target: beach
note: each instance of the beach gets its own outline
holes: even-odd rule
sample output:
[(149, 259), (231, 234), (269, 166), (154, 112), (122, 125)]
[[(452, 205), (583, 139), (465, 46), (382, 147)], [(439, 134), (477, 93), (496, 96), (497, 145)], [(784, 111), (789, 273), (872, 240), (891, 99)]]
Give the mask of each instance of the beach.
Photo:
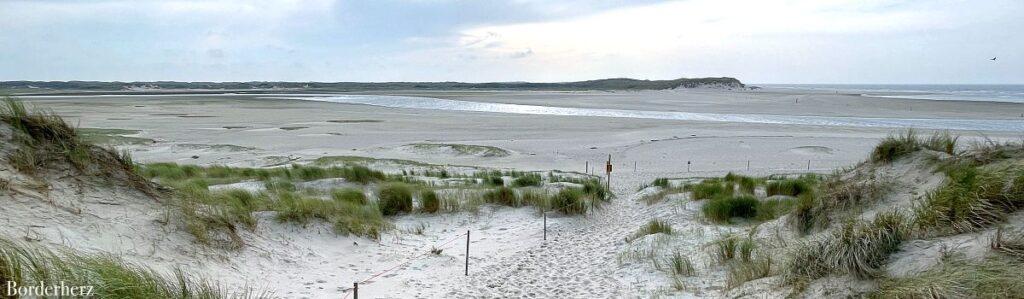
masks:
[[(131, 261), (164, 268), (182, 267), (235, 286), (248, 285), (286, 297), (334, 298), (349, 295), (353, 281), (375, 278), (359, 288), (365, 298), (510, 297), (624, 297), (661, 295), (669, 281), (627, 257), (638, 246), (622, 239), (653, 217), (684, 219), (675, 229), (689, 236), (679, 248), (688, 252), (704, 252), (705, 244), (731, 228), (694, 220), (700, 209), (691, 203), (664, 209), (639, 202), (651, 192), (640, 187), (659, 177), (685, 181), (733, 173), (760, 176), (775, 174), (828, 173), (863, 162), (880, 139), (904, 129), (880, 126), (804, 125), (743, 122), (556, 115), (399, 108), (284, 98), (339, 96), (284, 93), (256, 95), (136, 95), (23, 97), (27, 104), (55, 112), (77, 127), (106, 134), (108, 145), (129, 151), (136, 162), (271, 168), (312, 162), (321, 157), (336, 156), (415, 161), (452, 168), (591, 173), (604, 180), (605, 163), (610, 157), (613, 168), (609, 181), (615, 198), (608, 206), (584, 217), (555, 216), (545, 219), (533, 209), (485, 206), (479, 211), (437, 215), (410, 214), (394, 218), (398, 230), (374, 241), (354, 236), (331, 235), (329, 224), (277, 224), (267, 211), (256, 216), (265, 223), (244, 234), (248, 246), (238, 252), (178, 250), (192, 247), (187, 237), (176, 234), (164, 236), (139, 235), (136, 228), (159, 230), (161, 226), (146, 221), (160, 216), (145, 203), (110, 210), (100, 207), (103, 217), (67, 222), (44, 214), (19, 217), (6, 233), (17, 234), (32, 221), (61, 224), (30, 228), (41, 239), (90, 252), (116, 252)], [(403, 91), (346, 94), (426, 97), (461, 101), (574, 108), (754, 115), (918, 119), (950, 119), (1015, 122), (1024, 104), (876, 98), (815, 91), (769, 90), (710, 90), (545, 92), (539, 91)], [(707, 265), (711, 258), (695, 254), (693, 260), (705, 274), (687, 279), (688, 289), (677, 297), (727, 296), (723, 286), (724, 271)], [(986, 140), (1021, 140), (1020, 132), (998, 131), (955, 131), (964, 143)], [(464, 231), (472, 232), (469, 276), (463, 275)], [(377, 164), (389, 173), (405, 172), (405, 162)], [(64, 243), (66, 227), (85, 227)], [(425, 249), (445, 244), (440, 254), (423, 256)], [(121, 197), (116, 193), (98, 192), (90, 195)], [(543, 220), (548, 222), (547, 240), (543, 240)]]

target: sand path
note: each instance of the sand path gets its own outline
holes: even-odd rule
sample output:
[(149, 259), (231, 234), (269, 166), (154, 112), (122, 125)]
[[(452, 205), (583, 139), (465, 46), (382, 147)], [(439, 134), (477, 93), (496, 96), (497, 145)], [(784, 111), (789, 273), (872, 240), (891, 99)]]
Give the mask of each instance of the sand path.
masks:
[(549, 226), (548, 241), (526, 247), (508, 249), (518, 251), (479, 269), (472, 270), (469, 276), (454, 284), (441, 294), (451, 297), (497, 298), (618, 298), (626, 296), (627, 288), (625, 282), (618, 280), (615, 273), (618, 268), (617, 256), (626, 236), (648, 219), (643, 213), (642, 206), (635, 201), (635, 185), (624, 181), (620, 186), (612, 186), (617, 197), (601, 209), (587, 216), (564, 222), (557, 226)]

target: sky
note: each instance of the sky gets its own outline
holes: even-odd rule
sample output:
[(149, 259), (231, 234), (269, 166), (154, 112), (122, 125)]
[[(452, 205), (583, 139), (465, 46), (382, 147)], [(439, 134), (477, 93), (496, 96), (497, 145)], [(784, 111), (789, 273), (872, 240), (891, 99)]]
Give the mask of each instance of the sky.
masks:
[(0, 0), (0, 80), (193, 81), (363, 81), (560, 82), (604, 78), (671, 79), (685, 77), (734, 77), (748, 83), (949, 84), (1024, 84), (1024, 0), (913, 0), (905, 1), (883, 0), (691, 0), (669, 1), (637, 0), (512, 0), (508, 1), (430, 0), (250, 0)]

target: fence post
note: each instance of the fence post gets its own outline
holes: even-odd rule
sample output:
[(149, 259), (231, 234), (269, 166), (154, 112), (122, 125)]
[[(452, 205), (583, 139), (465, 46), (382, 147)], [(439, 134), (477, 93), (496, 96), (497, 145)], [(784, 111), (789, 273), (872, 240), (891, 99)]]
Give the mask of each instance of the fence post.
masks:
[(468, 268), (469, 256), (470, 236), (470, 232), (471, 231), (467, 230), (466, 239), (466, 248), (465, 267), (465, 276), (468, 276)]
[(634, 161), (634, 172), (638, 171), (637, 170), (637, 161)]
[(358, 299), (358, 282), (354, 282), (353, 295), (354, 295), (353, 297), (354, 299)]
[(807, 166), (807, 170), (810, 170), (811, 168), (811, 160), (808, 160)]
[(747, 169), (749, 172), (750, 168), (750, 160), (747, 160)]
[(546, 231), (547, 233), (546, 224), (546, 211), (542, 211), (543, 215), (543, 240), (547, 241), (546, 240)]
[(584, 173), (586, 174), (589, 173), (589, 161), (585, 161), (585, 169)]

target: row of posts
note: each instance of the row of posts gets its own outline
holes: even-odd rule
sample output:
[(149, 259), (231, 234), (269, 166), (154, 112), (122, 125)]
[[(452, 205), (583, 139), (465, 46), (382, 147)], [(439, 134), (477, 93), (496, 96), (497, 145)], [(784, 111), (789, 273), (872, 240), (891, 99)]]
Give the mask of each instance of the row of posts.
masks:
[[(592, 170), (589, 165), (589, 161), (585, 161), (585, 168), (584, 173), (587, 174), (592, 173)], [(610, 174), (611, 164), (611, 160), (609, 155), (609, 159), (606, 165), (606, 174)], [(687, 161), (687, 172), (690, 172), (691, 170), (692, 161)], [(749, 170), (751, 169), (751, 161), (747, 159), (746, 164), (746, 169)], [(636, 161), (634, 161), (633, 166), (633, 172), (636, 172), (638, 169), (638, 165)], [(807, 160), (806, 167), (807, 170), (811, 170), (811, 160)]]
[[(470, 231), (468, 229), (466, 235), (466, 241), (464, 275), (468, 277), (470, 246)], [(606, 164), (606, 187), (610, 188), (610, 183), (611, 173), (613, 169), (612, 164), (611, 155), (609, 155)], [(543, 223), (543, 240), (546, 241), (547, 237), (547, 211), (542, 211)], [(358, 291), (359, 283), (354, 281), (353, 290), (353, 298), (358, 299)], [(589, 161), (586, 161), (584, 174), (590, 172)], [(687, 161), (687, 170), (689, 173), (690, 169), (691, 161)], [(633, 170), (637, 172), (637, 163), (635, 160)], [(811, 160), (808, 160), (807, 169), (810, 170)], [(748, 159), (747, 164), (747, 169), (750, 170), (750, 162)]]

